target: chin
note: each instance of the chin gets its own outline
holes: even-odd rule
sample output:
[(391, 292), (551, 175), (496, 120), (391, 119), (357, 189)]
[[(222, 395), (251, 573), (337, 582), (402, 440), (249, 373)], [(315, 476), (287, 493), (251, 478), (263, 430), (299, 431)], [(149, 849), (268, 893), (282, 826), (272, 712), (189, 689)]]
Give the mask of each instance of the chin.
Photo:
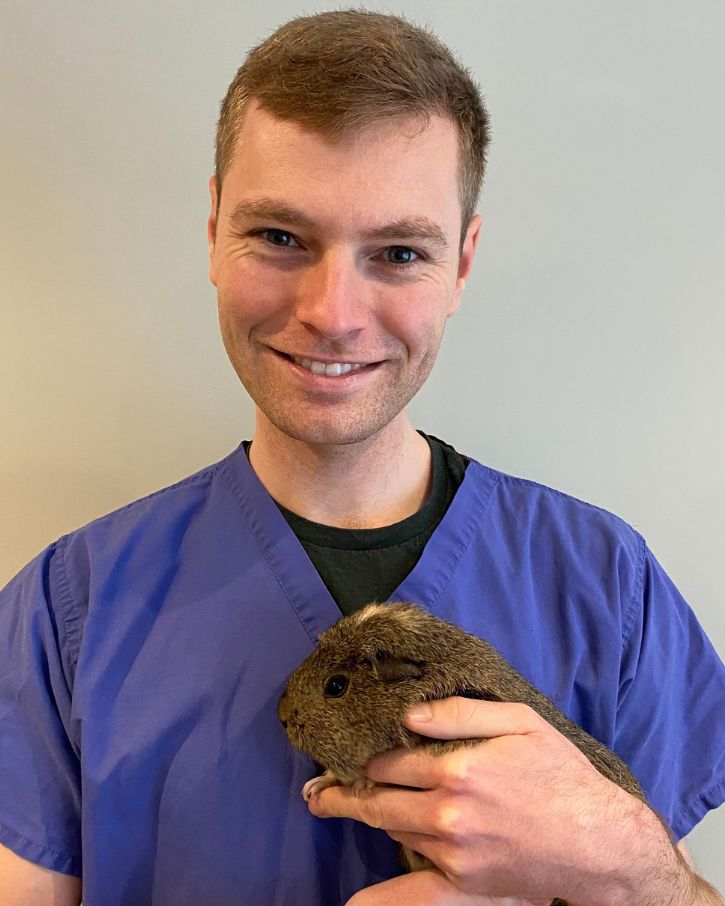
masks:
[(382, 426), (367, 429), (363, 424), (352, 427), (324, 425), (319, 424), (311, 425), (288, 424), (270, 419), (277, 429), (289, 437), (297, 441), (314, 446), (343, 446), (356, 444), (367, 440), (378, 432)]
[(400, 409), (385, 412), (378, 410), (373, 413), (360, 413), (348, 418), (301, 418), (300, 413), (278, 412), (260, 407), (266, 417), (278, 431), (290, 438), (302, 443), (319, 446), (346, 446), (365, 442), (385, 428), (400, 414)]

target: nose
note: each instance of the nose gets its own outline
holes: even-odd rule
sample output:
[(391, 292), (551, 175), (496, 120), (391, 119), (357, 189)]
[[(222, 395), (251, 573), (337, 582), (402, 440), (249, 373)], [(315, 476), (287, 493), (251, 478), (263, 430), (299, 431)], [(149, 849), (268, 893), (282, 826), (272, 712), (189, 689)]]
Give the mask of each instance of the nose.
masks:
[(359, 332), (367, 325), (370, 316), (369, 299), (369, 288), (363, 275), (358, 271), (353, 256), (340, 249), (326, 251), (306, 272), (297, 287), (296, 314), (299, 321), (326, 339), (334, 340), (346, 338)]

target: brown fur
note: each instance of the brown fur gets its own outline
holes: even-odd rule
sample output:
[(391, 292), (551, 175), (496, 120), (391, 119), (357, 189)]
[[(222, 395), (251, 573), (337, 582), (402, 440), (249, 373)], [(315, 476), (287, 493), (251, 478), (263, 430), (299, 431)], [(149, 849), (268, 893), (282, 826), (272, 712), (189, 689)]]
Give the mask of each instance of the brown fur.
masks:
[[(469, 740), (437, 741), (415, 734), (403, 725), (403, 716), (413, 704), (458, 695), (485, 700), (526, 703), (576, 745), (604, 776), (644, 802), (644, 794), (635, 777), (619, 757), (560, 712), (549, 698), (520, 675), (490, 644), (445, 621), (436, 618), (412, 603), (373, 604), (339, 621), (321, 635), (316, 650), (291, 674), (277, 710), (292, 745), (310, 755), (327, 770), (317, 789), (337, 783), (348, 785), (364, 783), (364, 766), (375, 755), (397, 747), (425, 746), (436, 755), (478, 742)], [(330, 677), (342, 677), (349, 685), (338, 698), (324, 694)], [(409, 869), (428, 867), (431, 863), (418, 854), (403, 852)]]

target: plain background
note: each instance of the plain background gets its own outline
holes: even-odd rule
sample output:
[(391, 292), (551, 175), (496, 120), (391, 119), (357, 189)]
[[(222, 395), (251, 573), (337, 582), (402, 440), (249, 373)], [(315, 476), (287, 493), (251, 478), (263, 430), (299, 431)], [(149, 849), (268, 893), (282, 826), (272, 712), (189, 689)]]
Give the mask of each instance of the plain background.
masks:
[[(486, 220), (478, 260), (460, 311), (450, 322), (437, 368), (411, 409), (415, 423), (492, 466), (557, 487), (620, 514), (642, 532), (701, 620), (721, 655), (725, 650), (725, 620), (719, 573), (724, 553), (725, 373), (725, 7), (719, 2), (453, 0), (446, 3), (413, 1), (367, 7), (404, 14), (433, 28), (460, 56), (483, 87), (493, 118), (494, 140), (481, 208)], [(2, 311), (0, 341), (0, 585), (55, 537), (221, 458), (253, 431), (252, 407), (226, 359), (218, 334), (213, 287), (207, 281), (206, 217), (217, 106), (245, 52), (290, 16), (331, 7), (324, 4), (228, 2), (4, 2), (0, 6), (0, 159)], [(690, 839), (702, 873), (725, 891), (725, 813), (708, 816)]]

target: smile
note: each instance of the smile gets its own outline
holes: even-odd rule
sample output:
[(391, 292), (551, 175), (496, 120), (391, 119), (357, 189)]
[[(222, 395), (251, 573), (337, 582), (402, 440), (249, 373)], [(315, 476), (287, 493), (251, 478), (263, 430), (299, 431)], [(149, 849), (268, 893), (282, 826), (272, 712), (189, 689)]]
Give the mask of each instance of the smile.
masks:
[(303, 368), (316, 374), (324, 374), (327, 376), (337, 377), (365, 367), (363, 364), (356, 364), (335, 362), (331, 363), (325, 363), (304, 358), (293, 355), (289, 357), (298, 365)]

